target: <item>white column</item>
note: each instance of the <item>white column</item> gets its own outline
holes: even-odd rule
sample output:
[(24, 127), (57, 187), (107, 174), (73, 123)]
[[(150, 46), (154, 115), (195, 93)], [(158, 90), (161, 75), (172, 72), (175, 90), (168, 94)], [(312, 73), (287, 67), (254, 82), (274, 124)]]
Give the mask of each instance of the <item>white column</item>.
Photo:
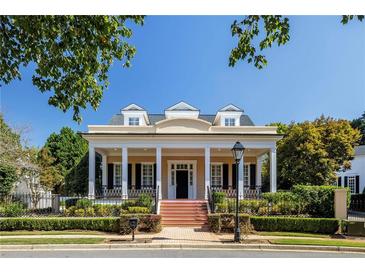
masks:
[(262, 183), (262, 163), (263, 159), (262, 155), (261, 155), (257, 157), (256, 174), (256, 185), (257, 187), (261, 187)]
[(205, 191), (204, 189), (205, 195), (205, 199), (208, 199), (207, 187), (210, 187), (210, 153), (210, 147), (205, 147)]
[(122, 197), (123, 199), (127, 199), (128, 197), (128, 148), (126, 147), (122, 147)]
[(242, 157), (238, 167), (239, 168), (238, 177), (238, 189), (239, 199), (243, 199), (244, 198), (243, 194), (244, 196), (244, 157)]
[(107, 156), (106, 154), (102, 154), (102, 187), (107, 186)]
[(88, 190), (88, 194), (89, 198), (94, 198), (95, 196), (95, 149), (94, 147), (89, 145), (89, 175)]
[(276, 166), (276, 148), (271, 148), (270, 151), (270, 192), (276, 192), (277, 190), (277, 183)]
[(162, 194), (161, 177), (161, 147), (157, 147), (156, 150), (156, 185), (159, 189), (159, 194), (158, 192), (159, 199), (162, 199)]

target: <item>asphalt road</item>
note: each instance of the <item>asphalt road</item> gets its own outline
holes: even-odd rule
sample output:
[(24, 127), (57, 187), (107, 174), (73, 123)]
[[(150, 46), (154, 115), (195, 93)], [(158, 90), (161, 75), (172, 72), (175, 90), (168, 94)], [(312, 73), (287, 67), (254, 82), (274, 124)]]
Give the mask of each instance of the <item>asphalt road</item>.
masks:
[(219, 249), (215, 250), (209, 249), (192, 250), (186, 249), (164, 249), (126, 250), (50, 250), (12, 251), (6, 251), (0, 250), (0, 258), (365, 258), (365, 253), (350, 253), (328, 252), (310, 252), (266, 251), (240, 250)]

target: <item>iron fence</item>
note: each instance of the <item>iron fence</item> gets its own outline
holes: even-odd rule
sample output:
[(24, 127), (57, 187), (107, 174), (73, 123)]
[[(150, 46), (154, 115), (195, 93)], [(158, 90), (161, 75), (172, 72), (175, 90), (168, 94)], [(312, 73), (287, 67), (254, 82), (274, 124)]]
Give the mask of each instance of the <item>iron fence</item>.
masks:
[[(261, 197), (261, 187), (259, 186), (254, 187), (244, 186), (242, 194), (239, 194), (239, 198), (240, 200), (245, 199), (260, 199)], [(237, 190), (234, 188), (230, 187), (226, 188), (218, 187), (211, 187), (211, 191), (214, 192), (221, 192), (225, 193), (227, 198), (235, 198), (236, 196)]]
[(365, 194), (354, 194), (356, 195), (351, 195), (351, 199), (350, 208), (351, 211), (356, 211), (365, 212)]

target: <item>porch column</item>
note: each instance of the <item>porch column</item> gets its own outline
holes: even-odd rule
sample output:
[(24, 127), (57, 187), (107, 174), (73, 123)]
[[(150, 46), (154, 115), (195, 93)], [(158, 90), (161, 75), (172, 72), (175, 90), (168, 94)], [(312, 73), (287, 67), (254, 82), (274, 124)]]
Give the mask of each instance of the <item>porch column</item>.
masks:
[(277, 190), (277, 183), (276, 166), (276, 147), (270, 149), (270, 192), (276, 192)]
[(128, 148), (126, 147), (122, 147), (122, 197), (123, 199), (127, 199), (128, 197)]
[(162, 199), (162, 194), (161, 177), (161, 147), (157, 147), (156, 150), (156, 185), (159, 189), (158, 195), (159, 199)]
[(93, 146), (89, 145), (89, 172), (88, 193), (89, 198), (94, 198), (95, 196), (95, 149)]
[(262, 185), (262, 163), (263, 159), (262, 155), (261, 155), (257, 157), (257, 162), (256, 169), (257, 167), (256, 174), (256, 185), (257, 187), (261, 187)]
[(106, 154), (102, 154), (102, 185), (103, 187), (107, 186), (107, 156)]
[(211, 167), (210, 160), (210, 147), (205, 147), (205, 188), (204, 192), (205, 194), (205, 199), (208, 199), (208, 195), (207, 188), (210, 187), (210, 165)]
[(239, 170), (238, 175), (238, 189), (239, 199), (243, 199), (244, 197), (244, 159), (243, 155), (240, 162), (239, 163), (239, 167), (238, 165)]

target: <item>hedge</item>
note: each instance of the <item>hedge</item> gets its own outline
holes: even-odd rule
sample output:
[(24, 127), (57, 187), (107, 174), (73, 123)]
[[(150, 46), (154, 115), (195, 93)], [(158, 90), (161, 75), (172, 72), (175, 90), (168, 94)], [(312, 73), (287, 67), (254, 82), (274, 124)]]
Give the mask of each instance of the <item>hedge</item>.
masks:
[[(227, 213), (229, 214), (208, 214), (208, 223), (211, 231), (216, 233), (221, 232), (232, 232), (234, 231), (235, 223), (235, 215), (233, 214)], [(239, 214), (240, 225), (241, 231), (250, 232), (252, 231), (250, 220), (250, 216), (246, 214)]]
[(129, 234), (132, 232), (129, 226), (129, 219), (132, 218), (138, 218), (138, 225), (136, 230), (138, 231), (149, 232), (156, 232), (154, 233), (160, 232), (162, 228), (161, 225), (161, 217), (160, 215), (152, 214), (122, 214), (120, 217), (120, 229), (119, 231), (121, 235)]
[(0, 231), (27, 230), (44, 230), (48, 231), (53, 230), (70, 230), (74, 229), (87, 230), (101, 231), (108, 232), (119, 232), (120, 220), (121, 219), (113, 217), (105, 218), (72, 218), (56, 217), (51, 218), (50, 217), (46, 218), (0, 218)]

